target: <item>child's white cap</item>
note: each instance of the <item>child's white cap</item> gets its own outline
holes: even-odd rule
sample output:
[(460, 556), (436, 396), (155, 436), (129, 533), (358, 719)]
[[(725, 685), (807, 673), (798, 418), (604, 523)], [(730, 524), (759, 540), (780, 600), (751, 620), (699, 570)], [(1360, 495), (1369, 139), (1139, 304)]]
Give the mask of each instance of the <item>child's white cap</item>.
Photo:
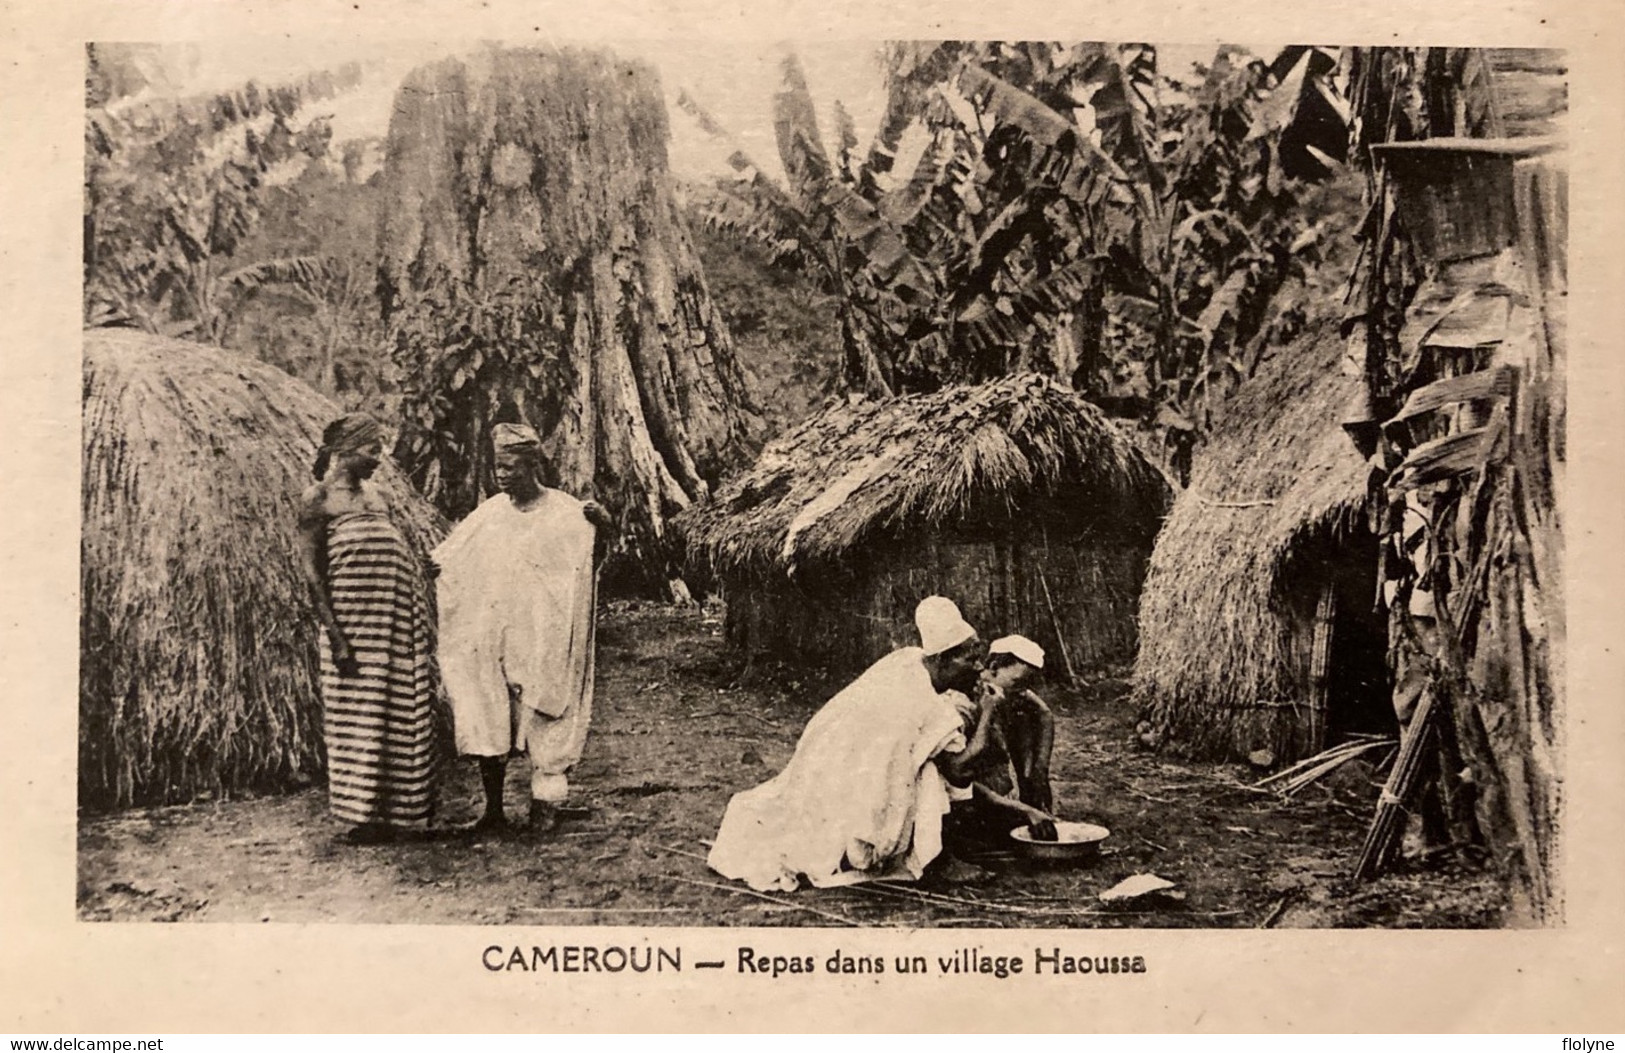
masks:
[(1037, 669), (1043, 669), (1045, 654), (1043, 649), (1033, 641), (1021, 635), (1009, 635), (996, 640), (990, 645), (989, 654), (1008, 653)]

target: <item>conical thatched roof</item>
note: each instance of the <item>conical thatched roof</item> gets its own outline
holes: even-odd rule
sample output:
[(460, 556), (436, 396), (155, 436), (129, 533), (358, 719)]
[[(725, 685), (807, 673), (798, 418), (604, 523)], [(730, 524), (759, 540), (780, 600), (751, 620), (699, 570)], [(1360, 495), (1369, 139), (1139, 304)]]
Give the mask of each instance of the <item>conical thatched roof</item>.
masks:
[[(315, 616), (297, 561), (296, 510), (324, 425), (340, 413), (338, 407), (274, 367), (236, 353), (126, 330), (87, 330), (84, 349), (80, 751), (80, 799), (87, 806), (109, 806), (188, 799), (200, 793), (282, 788), (319, 770), (321, 754)], [(410, 538), (421, 547), (433, 543), (444, 529), (435, 512), (386, 464), (376, 476)]]
[(1016, 510), (1061, 505), (1123, 530), (1154, 534), (1170, 493), (1162, 476), (1102, 414), (1073, 391), (1038, 375), (1023, 375), (981, 385), (951, 387), (933, 394), (835, 402), (765, 448), (754, 467), (678, 520), (692, 559), (721, 575), (782, 574), (786, 569), (836, 561), (867, 541), (969, 520), (996, 521)]
[(1151, 708), (1153, 722), (1182, 739), (1202, 739), (1204, 722), (1224, 723), (1227, 711), (1252, 709), (1259, 703), (1302, 701), (1289, 618), (1279, 595), (1301, 545), (1310, 538), (1334, 536), (1354, 523), (1365, 503), (1367, 466), (1340, 423), (1360, 389), (1360, 379), (1343, 374), (1344, 344), (1336, 324), (1327, 322), (1278, 352), (1231, 398), (1208, 446), (1197, 455), (1190, 486), (1176, 501), (1153, 552), (1140, 606), (1140, 648), (1134, 673), (1137, 696)]

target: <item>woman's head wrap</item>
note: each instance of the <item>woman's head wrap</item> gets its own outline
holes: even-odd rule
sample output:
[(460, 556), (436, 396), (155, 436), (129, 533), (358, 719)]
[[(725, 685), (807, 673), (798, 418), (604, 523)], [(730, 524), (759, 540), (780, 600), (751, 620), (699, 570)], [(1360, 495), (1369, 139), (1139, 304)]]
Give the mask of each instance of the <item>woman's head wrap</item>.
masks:
[(331, 453), (356, 452), (382, 440), (383, 432), (381, 424), (369, 414), (364, 412), (353, 412), (334, 420), (324, 431), (323, 445)]
[(334, 420), (324, 429), (322, 443), (318, 450), (313, 472), (318, 479), (323, 478), (333, 454), (356, 452), (367, 449), (383, 440), (383, 426), (367, 412), (352, 412)]

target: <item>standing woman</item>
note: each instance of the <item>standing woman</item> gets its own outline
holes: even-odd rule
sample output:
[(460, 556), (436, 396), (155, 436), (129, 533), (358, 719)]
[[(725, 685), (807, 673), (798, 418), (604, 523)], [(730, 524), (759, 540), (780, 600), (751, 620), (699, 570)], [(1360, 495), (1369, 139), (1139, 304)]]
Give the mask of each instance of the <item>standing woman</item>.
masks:
[(382, 427), (369, 414), (352, 413), (329, 424), (313, 468), (318, 481), (303, 494), (299, 521), (302, 565), (313, 592), (321, 626), (320, 667), (331, 808), (336, 817), (354, 826), (345, 837), (353, 843), (378, 843), (426, 833), (432, 805), (434, 752), (427, 593), (420, 561), (390, 517), (385, 499), (367, 480), (378, 466), (382, 452)]

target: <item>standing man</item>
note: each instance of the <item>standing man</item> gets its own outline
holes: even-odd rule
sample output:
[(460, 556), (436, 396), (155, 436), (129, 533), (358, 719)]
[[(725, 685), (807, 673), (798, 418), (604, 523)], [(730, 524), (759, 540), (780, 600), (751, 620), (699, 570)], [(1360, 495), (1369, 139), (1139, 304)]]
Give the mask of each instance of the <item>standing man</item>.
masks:
[(536, 835), (553, 831), (568, 793), (566, 774), (581, 756), (590, 721), (594, 672), (595, 540), (613, 524), (602, 508), (547, 485), (553, 481), (536, 432), (525, 425), (497, 424), (492, 433), (498, 493), (483, 501), (432, 554), (439, 571), (440, 666), (452, 708), (458, 753), (478, 757), (485, 797), (485, 813), (472, 829), (476, 832), (501, 832), (507, 825), (502, 806), (506, 759), (514, 751), (527, 751), (532, 765), (529, 825)]

